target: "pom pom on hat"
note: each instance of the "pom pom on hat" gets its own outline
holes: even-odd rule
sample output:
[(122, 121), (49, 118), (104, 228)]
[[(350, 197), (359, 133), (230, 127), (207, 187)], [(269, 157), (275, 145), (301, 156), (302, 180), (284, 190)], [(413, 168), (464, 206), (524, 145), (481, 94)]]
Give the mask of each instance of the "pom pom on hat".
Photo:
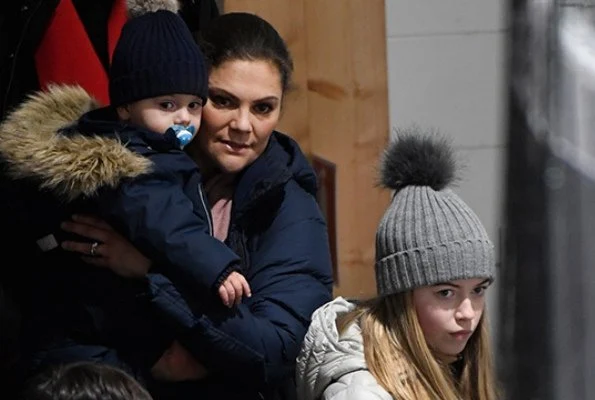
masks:
[(436, 190), (440, 190), (449, 185), (455, 180), (456, 163), (452, 154), (452, 148), (449, 140), (445, 137), (439, 136), (437, 132), (431, 133), (425, 133), (416, 127), (407, 130), (401, 129), (396, 131), (396, 140), (392, 141), (384, 152), (381, 164), (380, 176), (382, 185), (390, 189), (398, 190), (406, 186), (428, 186)]
[(180, 9), (180, 3), (176, 0), (127, 0), (127, 6), (129, 17), (133, 18), (145, 14), (153, 12), (160, 10), (165, 10), (169, 11), (173, 13), (178, 13)]

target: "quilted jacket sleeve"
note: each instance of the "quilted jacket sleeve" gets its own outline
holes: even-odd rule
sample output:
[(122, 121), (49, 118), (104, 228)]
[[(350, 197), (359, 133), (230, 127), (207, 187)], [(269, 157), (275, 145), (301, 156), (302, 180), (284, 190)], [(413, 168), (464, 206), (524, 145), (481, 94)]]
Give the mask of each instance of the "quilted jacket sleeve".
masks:
[[(207, 210), (206, 203), (197, 207), (183, 190), (184, 184), (180, 173), (162, 168), (142, 176), (123, 182), (116, 189), (103, 189), (99, 203), (101, 215), (122, 233), (144, 254), (155, 262), (159, 267), (159, 271), (178, 285), (187, 287), (199, 292), (212, 291), (225, 273), (236, 267), (239, 262), (239, 257), (223, 243), (211, 235), (210, 214)], [(201, 196), (198, 187), (200, 178), (196, 177), (194, 182), (189, 183), (197, 188), (197, 196)]]

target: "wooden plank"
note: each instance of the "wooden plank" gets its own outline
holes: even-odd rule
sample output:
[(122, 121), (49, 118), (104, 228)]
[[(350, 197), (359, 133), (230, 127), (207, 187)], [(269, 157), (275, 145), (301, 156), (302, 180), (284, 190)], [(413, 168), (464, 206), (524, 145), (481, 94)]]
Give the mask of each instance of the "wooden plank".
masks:
[(307, 23), (308, 95), (311, 148), (313, 152), (337, 164), (338, 188), (338, 206), (337, 213), (339, 260), (339, 284), (335, 289), (335, 295), (364, 298), (376, 293), (374, 275), (375, 233), (378, 222), (388, 202), (388, 193), (376, 187), (378, 158), (388, 139), (388, 100), (386, 59), (385, 6), (383, 0), (305, 0), (305, 19)]

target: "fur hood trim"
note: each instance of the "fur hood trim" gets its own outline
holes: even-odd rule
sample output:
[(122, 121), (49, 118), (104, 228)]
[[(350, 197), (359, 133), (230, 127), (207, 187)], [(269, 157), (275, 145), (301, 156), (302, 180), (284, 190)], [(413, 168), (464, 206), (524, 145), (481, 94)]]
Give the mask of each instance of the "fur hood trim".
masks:
[(122, 178), (133, 178), (149, 171), (152, 164), (149, 160), (129, 150), (115, 137), (110, 138), (75, 134), (67, 136), (61, 134), (59, 130), (75, 122), (85, 113), (98, 107), (98, 103), (80, 86), (56, 85), (32, 95), (5, 119), (0, 126), (0, 155), (6, 164), (8, 174), (14, 179), (31, 178), (40, 181), (40, 188), (52, 191), (61, 198), (71, 201), (80, 196), (91, 196), (102, 186), (115, 187)]

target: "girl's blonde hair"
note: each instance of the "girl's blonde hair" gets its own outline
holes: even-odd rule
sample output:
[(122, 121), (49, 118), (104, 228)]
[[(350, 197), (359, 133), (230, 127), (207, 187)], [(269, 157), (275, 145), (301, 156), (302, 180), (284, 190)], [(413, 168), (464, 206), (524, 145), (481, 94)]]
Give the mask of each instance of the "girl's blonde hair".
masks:
[(340, 334), (351, 324), (358, 321), (362, 332), (366, 362), (370, 371), (382, 387), (396, 399), (409, 400), (427, 399), (432, 400), (492, 400), (497, 399), (496, 387), (487, 320), (484, 312), (476, 329), (462, 353), (462, 367), (460, 377), (456, 377), (450, 366), (437, 359), (428, 346), (413, 306), (412, 291), (377, 298), (360, 305), (353, 311), (337, 318), (337, 326)]

